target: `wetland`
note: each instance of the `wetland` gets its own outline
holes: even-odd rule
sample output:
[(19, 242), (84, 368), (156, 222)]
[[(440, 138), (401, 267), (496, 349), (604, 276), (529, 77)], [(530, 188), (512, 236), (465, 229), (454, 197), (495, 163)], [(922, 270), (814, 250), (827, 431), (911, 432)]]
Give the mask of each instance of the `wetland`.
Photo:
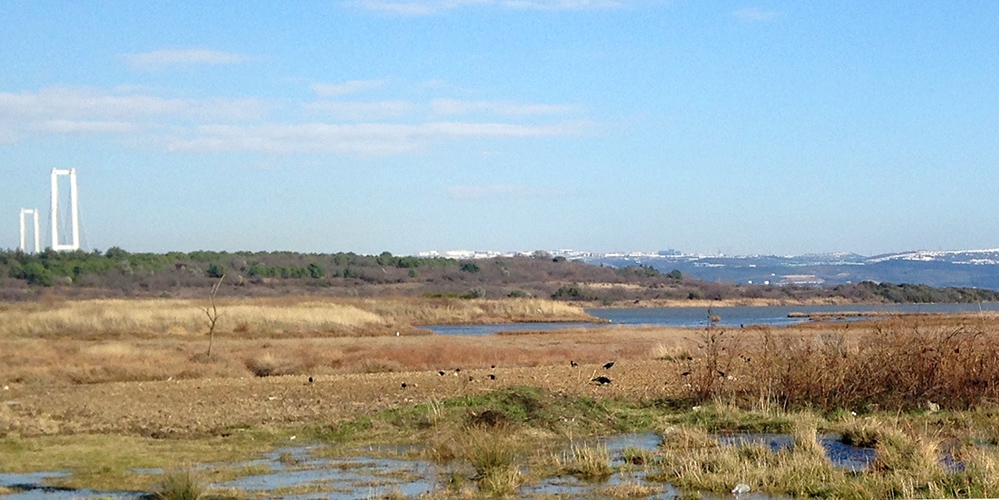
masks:
[[(182, 299), (9, 303), (0, 308), (0, 498), (177, 497), (177, 490), (196, 491), (201, 498), (660, 498), (731, 497), (733, 488), (746, 487), (740, 498), (851, 498), (976, 497), (997, 495), (999, 363), (993, 356), (999, 346), (995, 312), (895, 315), (781, 325), (680, 327), (624, 324), (608, 329), (576, 305), (535, 299), (473, 300), (434, 298), (330, 299), (288, 298), (224, 299), (213, 354), (207, 357), (200, 302)], [(570, 328), (486, 336), (434, 335), (417, 325), (496, 322), (498, 317), (511, 321), (583, 322)]]

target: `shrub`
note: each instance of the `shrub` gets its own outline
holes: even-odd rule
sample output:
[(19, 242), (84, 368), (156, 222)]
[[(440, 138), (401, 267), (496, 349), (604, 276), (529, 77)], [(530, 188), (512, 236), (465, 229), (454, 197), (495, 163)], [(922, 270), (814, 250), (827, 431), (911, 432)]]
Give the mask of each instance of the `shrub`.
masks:
[(51, 286), (54, 284), (52, 273), (39, 262), (30, 262), (22, 267), (12, 269), (11, 273), (13, 277), (26, 280), (29, 284), (43, 286)]
[(207, 272), (208, 277), (218, 279), (225, 275), (225, 268), (222, 264), (213, 263), (209, 265)]
[(482, 269), (476, 264), (471, 262), (467, 262), (462, 264), (460, 268), (461, 272), (474, 273), (479, 273)]
[(326, 273), (325, 269), (320, 265), (316, 263), (311, 263), (307, 266), (307, 270), (310, 277), (314, 279), (317, 279), (325, 277)]

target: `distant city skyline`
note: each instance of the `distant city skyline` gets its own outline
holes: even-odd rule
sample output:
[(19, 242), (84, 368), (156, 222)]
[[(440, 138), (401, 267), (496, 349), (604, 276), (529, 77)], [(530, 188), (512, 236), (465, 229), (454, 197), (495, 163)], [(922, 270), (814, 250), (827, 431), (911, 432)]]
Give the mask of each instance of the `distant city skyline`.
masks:
[(900, 2), (708, 2), (621, 0), (444, 1), (440, 0), (310, 0), (291, 4), (102, 2), (98, 4), (13, 1), (0, 3), (0, 213), (0, 248), (18, 248), (20, 209), (40, 209), (43, 246), (48, 246), (49, 173), (53, 168), (78, 171), (82, 247), (88, 249), (116, 246), (132, 251), (267, 250), (411, 254), (462, 249), (512, 252), (564, 248), (604, 253), (677, 249), (699, 254), (762, 255), (851, 252), (869, 256), (903, 251), (999, 248), (999, 213), (990, 208), (999, 180), (999, 3), (980, 1), (918, 5)]

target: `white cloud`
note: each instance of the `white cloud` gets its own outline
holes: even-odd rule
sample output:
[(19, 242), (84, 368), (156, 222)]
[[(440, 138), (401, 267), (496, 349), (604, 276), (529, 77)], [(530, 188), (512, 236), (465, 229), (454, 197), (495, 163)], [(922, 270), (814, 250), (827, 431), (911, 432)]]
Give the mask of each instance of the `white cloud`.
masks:
[[(470, 139), (508, 139), (576, 136), (591, 133), (594, 124), (583, 120), (564, 120), (554, 123), (517, 123), (494, 119), (486, 123), (470, 119), (412, 122), (417, 114), (431, 117), (435, 106), (440, 116), (482, 111), (508, 116), (510, 121), (525, 115), (548, 115), (577, 110), (572, 106), (535, 104), (521, 105), (484, 101), (439, 100), (432, 104), (418, 104), (407, 101), (348, 102), (327, 100), (281, 106), (262, 100), (168, 98), (139, 93), (118, 93), (100, 89), (56, 87), (21, 93), (0, 93), (0, 143), (14, 143), (31, 138), (77, 134), (115, 134), (122, 137), (120, 143), (135, 147), (152, 147), (175, 151), (209, 152), (236, 151), (279, 153), (325, 153), (359, 155), (389, 155), (421, 150), (442, 142)], [(330, 113), (333, 117), (306, 124), (296, 120), (295, 111), (301, 120), (311, 113)], [(273, 110), (293, 113), (278, 124), (267, 118)], [(384, 123), (408, 117), (409, 123)]]
[(140, 94), (118, 95), (93, 89), (53, 87), (34, 92), (14, 93), (0, 93), (0, 120), (45, 117), (55, 119), (77, 119), (82, 118), (99, 119), (163, 115), (183, 116), (188, 118), (242, 120), (258, 118), (268, 110), (269, 106), (262, 101), (253, 99), (238, 100), (222, 99), (194, 99), (164, 98)]
[(441, 115), (456, 115), (477, 112), (488, 112), (501, 115), (512, 116), (555, 114), (566, 114), (580, 111), (580, 107), (573, 105), (529, 104), (513, 104), (504, 102), (486, 101), (471, 101), (451, 99), (435, 99), (430, 103), (433, 113)]
[(1, 124), (0, 125), (0, 144), (12, 144), (16, 142), (20, 139), (19, 135), (13, 130)]
[(767, 22), (772, 21), (778, 18), (782, 15), (780, 12), (763, 10), (753, 7), (746, 7), (732, 12), (731, 14), (742, 21), (749, 22)]
[(451, 10), (465, 6), (486, 5), (512, 9), (549, 10), (589, 10), (625, 7), (626, 3), (618, 0), (424, 0), (404, 1), (382, 0), (357, 0), (353, 4), (363, 9), (399, 15), (424, 15)]
[(39, 123), (35, 126), (36, 130), (43, 132), (60, 134), (79, 133), (122, 133), (135, 132), (143, 127), (129, 122), (111, 121), (83, 121), (61, 120), (50, 120)]
[(591, 128), (589, 122), (565, 122), (548, 125), (525, 125), (494, 123), (443, 122), (430, 122), (415, 125), (374, 123), (358, 124), (335, 124), (321, 123), (299, 124), (274, 124), (254, 126), (210, 125), (197, 127), (188, 137), (171, 137), (166, 144), (167, 149), (178, 151), (220, 152), (225, 151), (246, 151), (276, 153), (334, 153), (364, 155), (388, 155), (419, 150), (435, 142), (465, 138), (519, 138), (573, 136), (584, 134)]
[(447, 188), (447, 194), (451, 197), (457, 199), (478, 199), (501, 198), (545, 198), (563, 196), (571, 194), (571, 191), (563, 190), (544, 189), (521, 185), (489, 185), (485, 186), (463, 185), (456, 185)]
[(178, 66), (235, 64), (245, 62), (252, 58), (247, 55), (203, 49), (185, 49), (183, 50), (160, 50), (144, 53), (137, 53), (123, 54), (122, 56), (132, 69), (146, 71), (159, 71)]
[(352, 80), (337, 84), (317, 83), (310, 86), (317, 95), (330, 97), (355, 93), (380, 88), (385, 85), (386, 80), (381, 79), (377, 80)]
[(589, 10), (623, 8), (626, 4), (624, 2), (613, 0), (504, 0), (499, 3), (504, 7), (518, 9), (547, 10)]
[(380, 118), (397, 118), (412, 112), (417, 107), (413, 104), (405, 101), (346, 102), (340, 101), (321, 101), (304, 104), (304, 108), (310, 111), (320, 113), (329, 113), (339, 118), (352, 120)]

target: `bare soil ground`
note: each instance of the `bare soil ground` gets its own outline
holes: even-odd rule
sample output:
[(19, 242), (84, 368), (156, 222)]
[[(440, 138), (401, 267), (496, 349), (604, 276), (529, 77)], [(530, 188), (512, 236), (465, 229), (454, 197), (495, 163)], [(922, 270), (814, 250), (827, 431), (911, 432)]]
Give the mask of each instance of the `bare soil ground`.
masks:
[[(247, 425), (283, 425), (312, 422), (334, 422), (379, 410), (519, 385), (530, 385), (570, 395), (637, 398), (662, 396), (671, 389), (665, 382), (676, 378), (665, 361), (618, 360), (610, 370), (603, 369), (599, 363), (570, 367), (568, 360), (563, 365), (488, 369), (465, 369), (457, 374), (449, 367), (443, 376), (434, 371), (317, 376), (311, 384), (305, 376), (293, 376), (112, 383), (47, 388), (16, 386), (2, 392), (6, 407), (0, 421), (7, 420), (7, 431), (24, 436), (51, 434), (95, 433), (119, 433), (159, 437), (181, 437), (211, 434), (221, 435)], [(591, 382), (592, 377), (606, 375), (614, 381), (606, 386)]]
[[(830, 390), (833, 395), (850, 379), (856, 392), (884, 389), (906, 376), (925, 375), (919, 370), (931, 360), (946, 371), (942, 392), (927, 390), (925, 398), (962, 397), (970, 404), (977, 404), (969, 395), (996, 392), (993, 318), (919, 317), (910, 324), (887, 325), (882, 322), (839, 324), (807, 324), (780, 331), (783, 343), (767, 346), (768, 329), (697, 330), (617, 327), (480, 337), (453, 337), (426, 335), (343, 338), (219, 338), (212, 360), (200, 360), (204, 337), (157, 340), (120, 338), (113, 340), (76, 341), (66, 338), (5, 339), (0, 348), (18, 345), (19, 353), (39, 352), (37, 374), (0, 382), (0, 437), (66, 434), (121, 434), (158, 437), (221, 435), (246, 426), (331, 423), (376, 411), (514, 386), (531, 386), (558, 393), (636, 400), (679, 397), (700, 390), (723, 395), (727, 386), (751, 393), (759, 376), (793, 367), (796, 380), (773, 379), (770, 384), (785, 395)], [(835, 374), (828, 362), (857, 358), (856, 369), (844, 364)], [(252, 376), (263, 367), (274, 366), (278, 376)], [(68, 369), (81, 377), (75, 382), (57, 374)], [(606, 375), (612, 382), (601, 386), (592, 379)], [(173, 363), (202, 368), (173, 369)], [(866, 379), (885, 381), (868, 388)], [(870, 374), (854, 380), (859, 368)], [(0, 351), (0, 360), (10, 359), (10, 352)], [(124, 371), (107, 371), (107, 366), (122, 366)], [(610, 370), (601, 365), (614, 360)]]

